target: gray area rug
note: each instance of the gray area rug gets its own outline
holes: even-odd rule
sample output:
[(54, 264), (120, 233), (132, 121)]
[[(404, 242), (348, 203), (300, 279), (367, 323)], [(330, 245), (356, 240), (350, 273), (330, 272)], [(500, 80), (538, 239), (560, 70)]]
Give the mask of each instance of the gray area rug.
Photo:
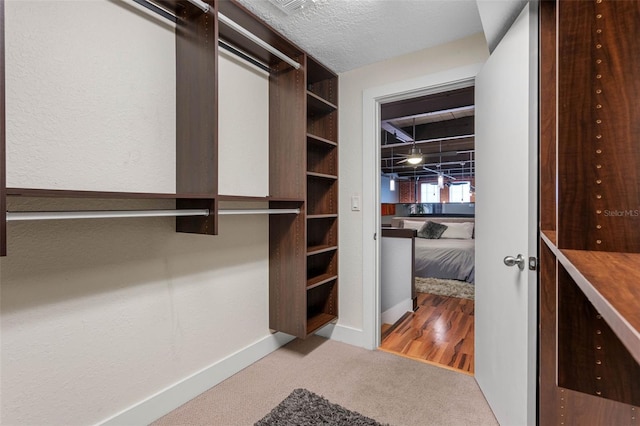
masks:
[(415, 284), (417, 292), (433, 294), (452, 297), (462, 298), (474, 300), (474, 293), (475, 289), (473, 284), (461, 281), (445, 279), (415, 277)]
[(295, 389), (290, 395), (261, 420), (255, 423), (256, 426), (305, 426), (318, 425), (363, 426), (368, 425), (375, 426), (382, 425), (373, 419), (363, 416), (356, 412), (348, 410), (321, 397), (305, 389)]

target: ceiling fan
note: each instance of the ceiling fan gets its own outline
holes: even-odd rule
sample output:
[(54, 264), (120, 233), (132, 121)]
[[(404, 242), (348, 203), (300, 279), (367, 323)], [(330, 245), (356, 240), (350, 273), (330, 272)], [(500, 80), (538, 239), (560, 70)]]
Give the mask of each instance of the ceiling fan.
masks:
[(415, 118), (413, 118), (413, 144), (408, 154), (397, 154), (405, 158), (399, 161), (398, 164), (401, 164), (407, 162), (412, 165), (418, 166), (417, 165), (423, 162), (423, 155), (420, 149), (416, 148), (415, 135)]

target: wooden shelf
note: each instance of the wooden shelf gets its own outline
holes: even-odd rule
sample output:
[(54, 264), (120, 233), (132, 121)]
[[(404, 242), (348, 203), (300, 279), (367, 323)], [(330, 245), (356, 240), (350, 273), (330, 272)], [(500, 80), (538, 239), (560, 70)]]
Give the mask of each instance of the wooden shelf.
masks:
[(325, 313), (321, 313), (311, 317), (307, 321), (307, 335), (310, 335), (320, 328), (328, 324), (337, 319), (337, 316), (335, 315)]
[(255, 202), (263, 201), (268, 202), (273, 202), (296, 203), (302, 203), (305, 201), (301, 199), (281, 197), (262, 197), (246, 196), (224, 195), (219, 195), (215, 198), (222, 201)]
[(319, 254), (331, 251), (335, 251), (338, 247), (334, 245), (318, 245), (316, 246), (312, 246), (307, 248), (307, 256), (310, 256)]
[(7, 196), (32, 197), (71, 198), (88, 198), (111, 199), (214, 199), (219, 198), (212, 194), (183, 194), (161, 193), (149, 193), (127, 192), (65, 190), (42, 189), (24, 188), (6, 188)]
[(317, 219), (336, 218), (339, 216), (336, 214), (315, 214), (313, 215), (307, 215), (307, 219), (312, 220)]
[(307, 280), (307, 290), (310, 290), (317, 287), (335, 280), (337, 279), (337, 275), (333, 274), (323, 274), (318, 276), (311, 279)]
[(572, 278), (609, 325), (634, 358), (640, 363), (640, 309), (638, 308), (640, 301), (640, 253), (599, 252), (576, 250), (557, 250), (558, 260), (565, 268)]
[(337, 180), (338, 176), (326, 174), (314, 172), (307, 172), (307, 176), (312, 177), (326, 179), (333, 180)]
[(318, 114), (327, 114), (337, 110), (337, 106), (330, 102), (324, 99), (312, 92), (307, 91), (307, 105), (310, 112)]
[(541, 236), (543, 240), (547, 243), (552, 250), (557, 246), (557, 235), (555, 231), (543, 230), (541, 232)]
[(337, 146), (337, 142), (309, 133), (307, 133), (307, 141), (313, 143), (324, 144), (333, 146)]

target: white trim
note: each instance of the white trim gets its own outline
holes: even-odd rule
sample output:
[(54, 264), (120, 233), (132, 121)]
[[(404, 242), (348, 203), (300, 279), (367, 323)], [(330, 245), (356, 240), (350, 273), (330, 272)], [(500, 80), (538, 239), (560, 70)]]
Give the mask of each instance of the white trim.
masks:
[(411, 312), (413, 309), (413, 304), (411, 299), (407, 299), (400, 302), (394, 306), (385, 311), (381, 315), (381, 323), (393, 324), (399, 319), (407, 312)]
[(365, 335), (363, 334), (363, 330), (337, 324), (330, 324), (315, 333), (323, 337), (334, 340), (360, 347), (365, 347)]
[(376, 349), (380, 342), (380, 309), (379, 238), (374, 240), (374, 235), (379, 234), (380, 224), (379, 205), (380, 181), (380, 134), (379, 129), (381, 104), (474, 85), (475, 77), (483, 64), (477, 63), (412, 79), (367, 89), (363, 93), (363, 130), (362, 134), (363, 170), (362, 181), (374, 183), (363, 185), (362, 212), (363, 240), (363, 348)]
[(164, 389), (157, 393), (111, 417), (98, 423), (102, 425), (146, 425), (156, 420), (255, 362), (294, 339), (294, 337), (281, 333), (277, 333), (265, 337), (250, 345)]

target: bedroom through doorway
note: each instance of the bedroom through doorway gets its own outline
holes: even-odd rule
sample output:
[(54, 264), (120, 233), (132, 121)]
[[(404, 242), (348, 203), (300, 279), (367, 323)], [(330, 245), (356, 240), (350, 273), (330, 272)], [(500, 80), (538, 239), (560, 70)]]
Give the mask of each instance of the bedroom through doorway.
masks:
[(382, 104), (380, 108), (380, 220), (381, 228), (380, 255), (380, 349), (401, 356), (469, 374), (474, 373), (474, 275), (475, 183), (474, 86), (470, 86)]

